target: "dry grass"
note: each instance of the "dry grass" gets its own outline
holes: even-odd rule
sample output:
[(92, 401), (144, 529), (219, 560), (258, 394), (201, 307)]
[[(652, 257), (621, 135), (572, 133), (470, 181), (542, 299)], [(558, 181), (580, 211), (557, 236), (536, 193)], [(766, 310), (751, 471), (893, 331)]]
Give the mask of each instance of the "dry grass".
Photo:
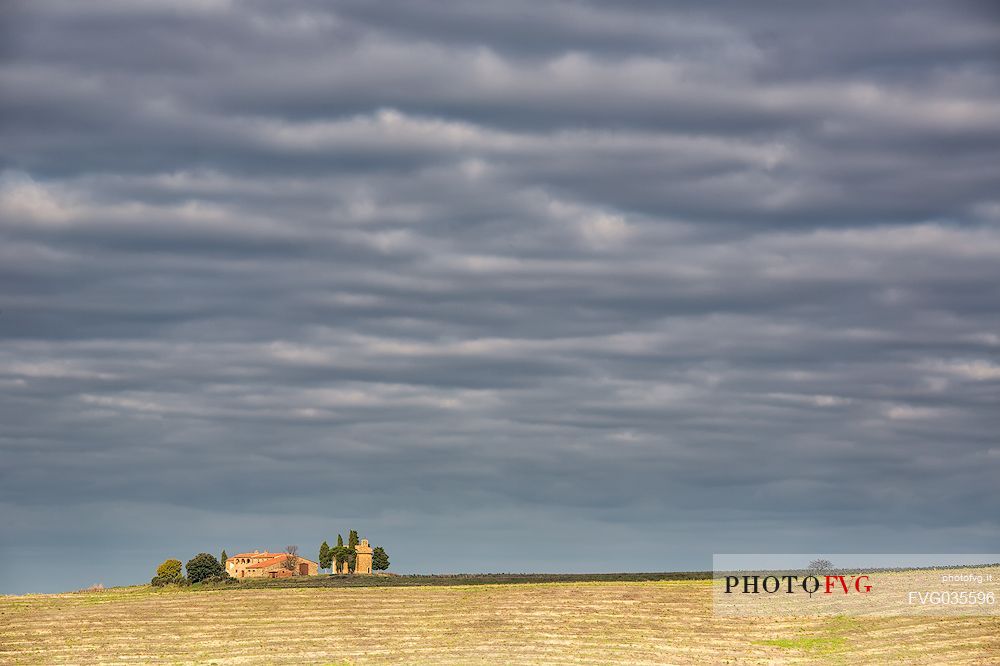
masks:
[(770, 619), (725, 619), (712, 616), (710, 582), (674, 581), (454, 586), (287, 589), (154, 590), (145, 586), (71, 594), (0, 597), (0, 664), (359, 664), (402, 663), (431, 664), (794, 664), (817, 663), (867, 664), (1000, 664), (1000, 618)]

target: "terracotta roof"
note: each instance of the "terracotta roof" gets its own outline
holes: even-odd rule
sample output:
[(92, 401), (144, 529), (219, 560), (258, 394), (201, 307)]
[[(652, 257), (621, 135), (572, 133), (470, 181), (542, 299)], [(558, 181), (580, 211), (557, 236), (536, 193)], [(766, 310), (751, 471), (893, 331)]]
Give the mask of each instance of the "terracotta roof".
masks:
[[(287, 553), (259, 553), (255, 555), (253, 554), (245, 555), (241, 554), (227, 559), (228, 561), (238, 557), (240, 558), (251, 557), (257, 558), (262, 557), (268, 557), (265, 560), (248, 565), (244, 568), (266, 568), (283, 563), (287, 557)], [(299, 556), (297, 561), (317, 565), (317, 563), (306, 558)]]
[(264, 558), (269, 559), (283, 554), (281, 553), (272, 553), (265, 551), (266, 552), (250, 553), (240, 553), (233, 556), (227, 558), (227, 561), (232, 559), (239, 558)]
[(283, 563), (286, 559), (288, 555), (282, 555), (261, 562), (249, 565), (245, 568), (265, 568), (279, 564)]

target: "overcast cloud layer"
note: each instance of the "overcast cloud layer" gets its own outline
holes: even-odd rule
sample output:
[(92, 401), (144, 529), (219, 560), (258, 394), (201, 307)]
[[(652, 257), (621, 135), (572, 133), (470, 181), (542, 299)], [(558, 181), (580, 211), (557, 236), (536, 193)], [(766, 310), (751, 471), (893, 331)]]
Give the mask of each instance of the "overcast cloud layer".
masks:
[(388, 549), (395, 571), (559, 571), (705, 569), (713, 552), (996, 552), (1000, 542), (1000, 23), (986, 2), (732, 3), (710, 12), (701, 3), (439, 2), (38, 1), (2, 5), (0, 42), (0, 551), (5, 561), (37, 564), (2, 568), (0, 591), (53, 590), (146, 580), (163, 558), (299, 544), (305, 554), (353, 527)]

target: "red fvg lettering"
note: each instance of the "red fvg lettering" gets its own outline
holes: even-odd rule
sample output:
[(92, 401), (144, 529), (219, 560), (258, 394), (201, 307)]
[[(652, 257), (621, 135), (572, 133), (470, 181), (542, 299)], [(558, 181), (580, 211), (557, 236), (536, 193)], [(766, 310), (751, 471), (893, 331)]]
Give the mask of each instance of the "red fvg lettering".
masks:
[[(827, 575), (825, 578), (825, 594), (833, 594), (837, 583), (844, 594), (848, 594), (852, 587), (859, 593), (866, 593), (871, 591), (871, 585), (866, 582), (870, 579), (867, 575), (852, 577), (850, 584), (844, 575)], [(864, 585), (861, 584), (864, 580)]]
[(825, 594), (831, 594), (834, 587), (834, 583), (839, 581), (845, 594), (847, 594), (849, 590), (847, 583), (843, 575), (834, 576), (828, 575), (825, 578)]

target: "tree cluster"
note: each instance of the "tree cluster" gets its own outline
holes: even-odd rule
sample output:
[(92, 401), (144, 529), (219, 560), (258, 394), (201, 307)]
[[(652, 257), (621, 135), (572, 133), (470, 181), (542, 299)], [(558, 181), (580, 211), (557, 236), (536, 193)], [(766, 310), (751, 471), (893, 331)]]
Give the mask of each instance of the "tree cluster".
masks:
[[(332, 569), (336, 572), (344, 571), (345, 566), (348, 573), (354, 573), (356, 569), (357, 557), (357, 547), (360, 541), (357, 530), (350, 530), (347, 544), (345, 545), (342, 535), (338, 534), (336, 546), (332, 547), (324, 540), (320, 547), (319, 554), (319, 566), (323, 569)], [(384, 570), (388, 568), (389, 560), (383, 548), (377, 546), (373, 551), (373, 570)]]
[(170, 585), (182, 585), (194, 583), (215, 582), (232, 582), (236, 580), (228, 575), (222, 562), (209, 553), (199, 553), (185, 564), (186, 576), (182, 575), (181, 561), (176, 559), (167, 559), (157, 567), (156, 574), (151, 581), (151, 585), (159, 587)]
[(338, 534), (336, 547), (330, 548), (325, 540), (320, 548), (319, 563), (321, 568), (328, 569), (335, 566), (335, 571), (338, 572), (342, 570), (346, 564), (349, 572), (353, 573), (356, 562), (357, 531), (351, 530), (349, 534), (349, 545), (345, 546), (344, 541), (342, 536)]

